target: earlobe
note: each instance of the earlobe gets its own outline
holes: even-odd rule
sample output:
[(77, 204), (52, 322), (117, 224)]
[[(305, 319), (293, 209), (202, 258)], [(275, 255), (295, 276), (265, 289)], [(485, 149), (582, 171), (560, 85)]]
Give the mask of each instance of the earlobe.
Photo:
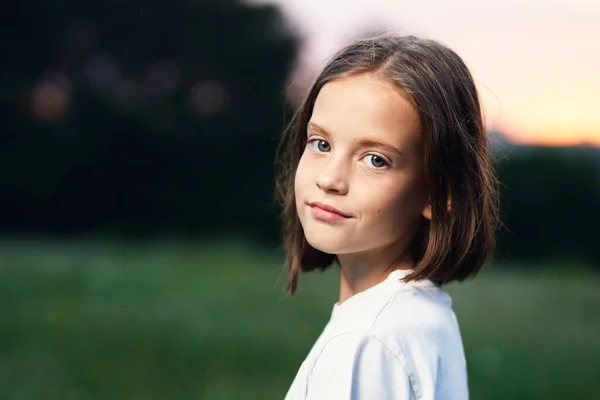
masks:
[(432, 209), (431, 202), (432, 201), (428, 200), (427, 204), (424, 209), (423, 208), (422, 214), (426, 219), (431, 220), (432, 216)]
[[(426, 219), (431, 220), (432, 218), (432, 209), (431, 200), (428, 200), (427, 204), (424, 209), (423, 208), (422, 214)], [(449, 195), (447, 202), (447, 212), (450, 213), (452, 209), (451, 204), (451, 198)]]

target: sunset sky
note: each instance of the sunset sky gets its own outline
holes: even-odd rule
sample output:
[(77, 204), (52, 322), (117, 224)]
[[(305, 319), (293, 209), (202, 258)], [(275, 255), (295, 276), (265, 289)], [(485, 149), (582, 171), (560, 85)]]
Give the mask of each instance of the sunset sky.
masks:
[(367, 31), (386, 29), (405, 34), (414, 34), (438, 40), (453, 48), (466, 62), (475, 77), (483, 100), (488, 126), (502, 130), (515, 142), (554, 145), (575, 144), (586, 142), (600, 146), (600, 0), (507, 0), (493, 2), (476, 0), (251, 0), (256, 3), (277, 3), (289, 22), (306, 40), (294, 78), (300, 82), (302, 77), (311, 76), (321, 67), (325, 58), (342, 45)]

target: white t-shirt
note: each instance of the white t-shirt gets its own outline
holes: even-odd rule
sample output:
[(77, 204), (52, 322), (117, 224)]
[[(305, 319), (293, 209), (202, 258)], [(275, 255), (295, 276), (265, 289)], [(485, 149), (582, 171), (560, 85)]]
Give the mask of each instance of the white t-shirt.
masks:
[(429, 280), (405, 283), (402, 279), (410, 270), (397, 270), (390, 273), (386, 280), (364, 291), (354, 295), (341, 304), (336, 303), (328, 323), (301, 366), (284, 400), (399, 400), (468, 399), (467, 371), (462, 341), (456, 317), (451, 307), (451, 299), (449, 295)]

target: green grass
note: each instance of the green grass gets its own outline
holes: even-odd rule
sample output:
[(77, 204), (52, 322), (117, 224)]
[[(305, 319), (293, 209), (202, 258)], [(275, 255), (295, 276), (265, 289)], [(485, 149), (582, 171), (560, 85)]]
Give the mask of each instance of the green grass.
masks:
[[(336, 297), (337, 277), (334, 271), (302, 277), (296, 299), (283, 294), (282, 254), (274, 251), (258, 250), (240, 243), (123, 245), (99, 242), (61, 243), (6, 240), (0, 243), (0, 399), (14, 400), (173, 399), (282, 399), (305, 355), (326, 322)], [(554, 269), (545, 273), (511, 273), (490, 268), (473, 281), (448, 286), (460, 323), (469, 365), (469, 379), (472, 399), (529, 399), (600, 398), (598, 361), (600, 357), (600, 277), (591, 273), (565, 273)]]

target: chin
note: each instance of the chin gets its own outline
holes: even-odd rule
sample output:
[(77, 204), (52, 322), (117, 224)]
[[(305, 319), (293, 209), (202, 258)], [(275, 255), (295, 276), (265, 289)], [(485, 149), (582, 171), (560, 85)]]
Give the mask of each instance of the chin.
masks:
[(330, 232), (316, 232), (308, 230), (309, 231), (305, 231), (305, 237), (308, 243), (314, 248), (325, 253), (337, 255), (352, 252), (348, 245), (349, 243), (348, 238), (344, 235), (331, 234)]

